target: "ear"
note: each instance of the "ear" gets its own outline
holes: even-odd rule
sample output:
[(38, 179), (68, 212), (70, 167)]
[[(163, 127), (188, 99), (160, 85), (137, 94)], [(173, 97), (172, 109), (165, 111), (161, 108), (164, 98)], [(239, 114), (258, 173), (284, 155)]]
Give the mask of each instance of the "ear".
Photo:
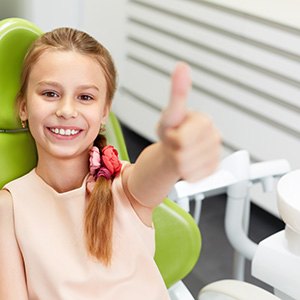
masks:
[(27, 106), (26, 101), (25, 99), (21, 99), (20, 101), (19, 99), (19, 116), (22, 121), (26, 121), (28, 118)]
[(107, 119), (108, 119), (111, 107), (111, 105), (110, 104), (106, 104), (103, 109), (102, 114), (102, 123), (106, 123)]

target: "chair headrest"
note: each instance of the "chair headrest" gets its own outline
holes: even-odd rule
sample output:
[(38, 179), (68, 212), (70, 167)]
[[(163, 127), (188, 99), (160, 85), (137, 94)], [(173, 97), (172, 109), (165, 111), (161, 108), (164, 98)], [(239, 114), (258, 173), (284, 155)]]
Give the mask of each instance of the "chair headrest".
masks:
[(26, 20), (18, 18), (11, 18), (0, 21), (0, 113), (0, 188), (7, 182), (24, 174), (34, 167), (36, 163), (36, 154), (34, 142), (29, 132), (18, 131), (21, 127), (20, 121), (16, 109), (16, 95), (19, 89), (20, 83), (20, 76), (23, 62), (26, 52), (34, 40), (42, 33), (40, 29), (30, 22)]

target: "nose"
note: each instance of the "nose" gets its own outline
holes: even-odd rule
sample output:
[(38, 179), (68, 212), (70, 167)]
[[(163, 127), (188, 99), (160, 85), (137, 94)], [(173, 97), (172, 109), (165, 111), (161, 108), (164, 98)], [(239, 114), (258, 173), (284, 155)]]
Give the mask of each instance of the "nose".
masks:
[(76, 108), (76, 104), (74, 100), (70, 97), (63, 97), (59, 102), (59, 104), (56, 111), (56, 115), (57, 117), (61, 117), (67, 119), (73, 118), (77, 117), (78, 113)]

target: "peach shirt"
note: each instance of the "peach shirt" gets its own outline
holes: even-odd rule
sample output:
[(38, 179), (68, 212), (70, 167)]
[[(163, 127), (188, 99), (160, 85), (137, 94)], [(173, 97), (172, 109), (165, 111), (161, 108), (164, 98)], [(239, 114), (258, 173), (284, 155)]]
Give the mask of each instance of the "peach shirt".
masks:
[(169, 299), (168, 293), (158, 269), (153, 259), (155, 246), (153, 229), (144, 225), (136, 214), (124, 192), (121, 175), (114, 179), (112, 187), (115, 209), (113, 240), (113, 257), (111, 267), (106, 267), (89, 256), (85, 248), (83, 232), (83, 222), (86, 192), (86, 178), (80, 188), (64, 193), (58, 193), (48, 185), (32, 169), (30, 173), (6, 185), (5, 189), (9, 190), (13, 199), (15, 230), (16, 237), (24, 261), (29, 300), (114, 300), (118, 299), (133, 300), (162, 300)]

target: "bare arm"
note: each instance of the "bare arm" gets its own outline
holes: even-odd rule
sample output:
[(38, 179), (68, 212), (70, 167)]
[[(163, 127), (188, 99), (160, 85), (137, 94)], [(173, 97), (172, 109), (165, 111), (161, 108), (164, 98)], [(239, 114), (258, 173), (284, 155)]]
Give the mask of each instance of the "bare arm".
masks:
[(12, 202), (11, 196), (9, 192), (4, 190), (0, 190), (0, 299), (19, 300), (27, 300), (28, 298), (22, 257), (15, 237), (14, 226)]
[(168, 193), (172, 186), (180, 179), (184, 179), (190, 181), (197, 181), (211, 174), (218, 165), (220, 148), (220, 136), (218, 131), (208, 117), (201, 113), (188, 111), (185, 107), (189, 88), (191, 83), (187, 66), (180, 63), (176, 69), (172, 77), (172, 86), (170, 103), (162, 115), (158, 130), (160, 141), (148, 147), (143, 151), (134, 165), (128, 169), (125, 175), (127, 179), (128, 189), (137, 201), (134, 206), (138, 214), (145, 220), (144, 215), (147, 215), (149, 211), (159, 204)]

